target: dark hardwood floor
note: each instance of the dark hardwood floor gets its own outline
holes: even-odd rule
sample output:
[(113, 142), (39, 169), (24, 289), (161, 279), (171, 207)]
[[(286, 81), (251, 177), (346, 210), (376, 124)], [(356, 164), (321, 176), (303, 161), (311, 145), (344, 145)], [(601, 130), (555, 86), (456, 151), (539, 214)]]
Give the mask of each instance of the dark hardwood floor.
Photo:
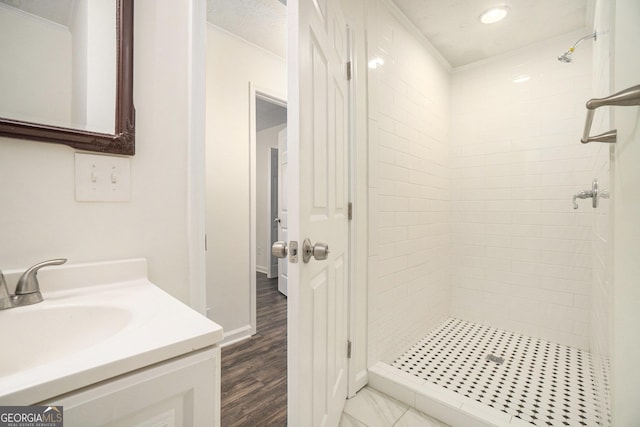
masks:
[(287, 299), (277, 289), (277, 279), (267, 279), (265, 274), (257, 273), (257, 334), (247, 340), (222, 348), (221, 383), (222, 392), (221, 413), (221, 427), (238, 426), (286, 426), (287, 421)]

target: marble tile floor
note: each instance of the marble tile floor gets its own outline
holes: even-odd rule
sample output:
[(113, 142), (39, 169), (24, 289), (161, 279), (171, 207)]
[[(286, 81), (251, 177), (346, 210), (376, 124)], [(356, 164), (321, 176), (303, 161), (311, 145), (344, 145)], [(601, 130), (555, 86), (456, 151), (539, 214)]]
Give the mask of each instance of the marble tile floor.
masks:
[(449, 427), (448, 425), (437, 420), (425, 414), (370, 387), (365, 387), (356, 394), (356, 396), (348, 400), (345, 405), (339, 427)]

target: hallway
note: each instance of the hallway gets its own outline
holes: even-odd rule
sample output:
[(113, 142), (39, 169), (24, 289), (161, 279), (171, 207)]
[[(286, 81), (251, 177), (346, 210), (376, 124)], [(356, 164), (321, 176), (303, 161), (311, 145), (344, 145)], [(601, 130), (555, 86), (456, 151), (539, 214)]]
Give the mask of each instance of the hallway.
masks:
[(265, 274), (257, 273), (257, 333), (249, 339), (222, 348), (222, 381), (221, 426), (253, 426), (257, 425), (286, 426), (287, 414), (287, 299), (277, 289), (277, 279), (267, 279)]

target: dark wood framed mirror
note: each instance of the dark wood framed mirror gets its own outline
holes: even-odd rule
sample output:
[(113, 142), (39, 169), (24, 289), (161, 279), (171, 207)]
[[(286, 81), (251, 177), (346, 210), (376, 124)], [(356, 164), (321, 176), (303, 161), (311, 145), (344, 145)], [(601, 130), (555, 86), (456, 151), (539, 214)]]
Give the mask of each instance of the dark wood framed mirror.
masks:
[(53, 125), (0, 117), (0, 136), (22, 139), (34, 140), (51, 143), (63, 144), (82, 150), (105, 153), (127, 155), (135, 155), (135, 109), (133, 103), (133, 7), (134, 0), (114, 0), (116, 13), (116, 51), (115, 114), (114, 133), (108, 133)]

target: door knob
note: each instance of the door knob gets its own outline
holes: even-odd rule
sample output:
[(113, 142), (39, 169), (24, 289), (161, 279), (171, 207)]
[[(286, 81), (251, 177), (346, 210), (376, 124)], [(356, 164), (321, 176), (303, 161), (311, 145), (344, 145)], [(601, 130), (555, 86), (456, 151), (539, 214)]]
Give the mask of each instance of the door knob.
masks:
[(303, 241), (303, 261), (307, 264), (312, 256), (318, 261), (327, 259), (329, 253), (329, 249), (327, 243), (317, 243), (312, 245), (310, 240), (308, 238)]
[(287, 243), (284, 241), (276, 241), (272, 246), (272, 255), (278, 258), (286, 258), (288, 253)]

